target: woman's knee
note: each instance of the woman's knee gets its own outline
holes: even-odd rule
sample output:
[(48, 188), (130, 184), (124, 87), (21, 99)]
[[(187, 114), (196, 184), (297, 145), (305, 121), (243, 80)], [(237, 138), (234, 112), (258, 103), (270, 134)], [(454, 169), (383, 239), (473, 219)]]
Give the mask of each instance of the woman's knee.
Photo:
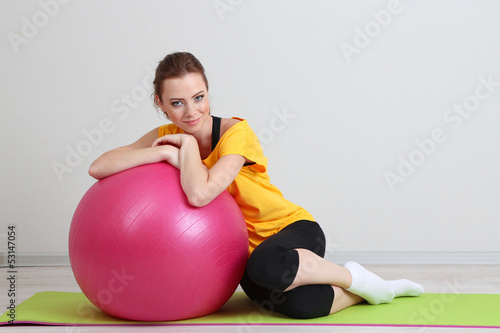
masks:
[(308, 319), (322, 317), (330, 314), (331, 309), (334, 297), (334, 292), (331, 286), (327, 285), (310, 285), (296, 288), (288, 292), (283, 293), (284, 302), (276, 309), (281, 313), (292, 318), (304, 319)]
[(260, 286), (270, 289), (285, 290), (293, 281), (296, 275), (298, 268), (298, 254), (296, 250), (287, 250), (283, 248), (276, 247), (266, 248), (261, 248), (257, 247), (253, 252), (248, 261), (247, 266), (247, 272), (250, 279)]

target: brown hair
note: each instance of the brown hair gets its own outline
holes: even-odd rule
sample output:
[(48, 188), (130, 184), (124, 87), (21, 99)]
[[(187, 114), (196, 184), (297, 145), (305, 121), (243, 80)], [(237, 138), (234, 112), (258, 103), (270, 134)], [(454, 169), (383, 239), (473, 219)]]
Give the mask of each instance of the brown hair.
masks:
[[(206, 77), (204, 68), (198, 59), (190, 53), (186, 52), (176, 52), (167, 55), (158, 65), (156, 70), (155, 77), (153, 82), (154, 86), (154, 95), (158, 97), (161, 102), (161, 97), (164, 79), (172, 78), (178, 78), (190, 73), (197, 73), (201, 74), (208, 91), (208, 81)], [(154, 104), (159, 107), (158, 101), (154, 97)]]

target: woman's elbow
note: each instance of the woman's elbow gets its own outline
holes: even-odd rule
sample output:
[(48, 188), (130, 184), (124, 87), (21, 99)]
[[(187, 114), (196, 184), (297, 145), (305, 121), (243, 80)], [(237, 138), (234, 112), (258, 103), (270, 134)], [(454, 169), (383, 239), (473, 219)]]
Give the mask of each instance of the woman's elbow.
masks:
[(94, 161), (89, 168), (88, 172), (90, 176), (98, 180), (105, 178), (102, 168), (97, 164)]
[(205, 206), (209, 204), (213, 199), (214, 198), (211, 198), (205, 194), (200, 192), (195, 192), (197, 193), (192, 193), (186, 196), (190, 205), (196, 207), (200, 208)]

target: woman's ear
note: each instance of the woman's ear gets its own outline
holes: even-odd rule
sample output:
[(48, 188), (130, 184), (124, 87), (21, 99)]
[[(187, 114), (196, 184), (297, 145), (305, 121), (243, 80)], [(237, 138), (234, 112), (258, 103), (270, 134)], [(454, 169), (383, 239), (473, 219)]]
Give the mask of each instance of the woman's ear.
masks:
[(155, 94), (154, 98), (156, 103), (156, 105), (157, 105), (163, 110), (164, 110), (162, 101), (161, 100), (158, 95)]
[(154, 96), (155, 100), (155, 104), (160, 108), (162, 112), (169, 121), (170, 119), (170, 118), (165, 110), (163, 102), (160, 99), (158, 95), (156, 95)]

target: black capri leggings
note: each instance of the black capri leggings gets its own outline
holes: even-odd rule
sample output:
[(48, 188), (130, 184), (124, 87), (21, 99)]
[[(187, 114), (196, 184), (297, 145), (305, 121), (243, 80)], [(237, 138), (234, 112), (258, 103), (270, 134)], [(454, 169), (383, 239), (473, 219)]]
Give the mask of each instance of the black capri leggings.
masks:
[(293, 281), (297, 273), (299, 262), (299, 257), (296, 248), (305, 248), (324, 258), (326, 241), (324, 234), (318, 223), (305, 220), (300, 220), (289, 225), (257, 246), (249, 257), (246, 270), (240, 284), (247, 296), (257, 305), (269, 312), (277, 312), (295, 318), (314, 318), (329, 315), (334, 298), (334, 292), (331, 285), (312, 285), (300, 286), (284, 293), (284, 291)]

